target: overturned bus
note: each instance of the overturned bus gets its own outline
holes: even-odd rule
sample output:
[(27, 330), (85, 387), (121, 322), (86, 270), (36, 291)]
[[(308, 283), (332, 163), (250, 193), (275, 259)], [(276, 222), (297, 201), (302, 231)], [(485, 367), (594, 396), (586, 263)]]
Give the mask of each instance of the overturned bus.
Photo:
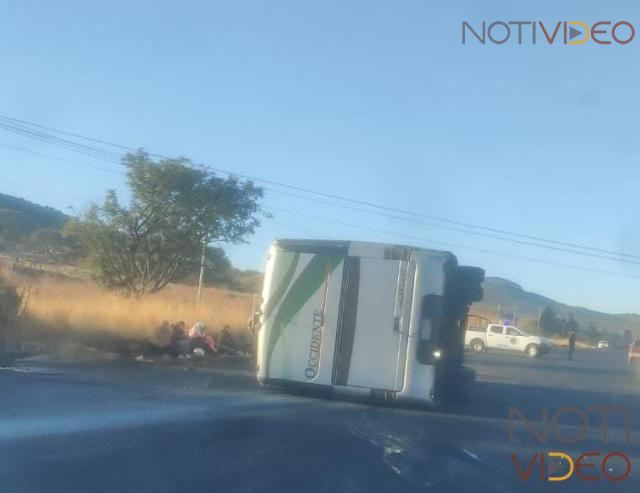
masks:
[(459, 266), (454, 255), (447, 252), (395, 245), (348, 241), (289, 240), (276, 240), (269, 250), (262, 297), (257, 355), (257, 378), (262, 385), (322, 391), (347, 398), (361, 396), (388, 401), (412, 402), (436, 405), (446, 398), (463, 396), (475, 376), (471, 370), (463, 367), (465, 318), (470, 304), (482, 298), (483, 269)]

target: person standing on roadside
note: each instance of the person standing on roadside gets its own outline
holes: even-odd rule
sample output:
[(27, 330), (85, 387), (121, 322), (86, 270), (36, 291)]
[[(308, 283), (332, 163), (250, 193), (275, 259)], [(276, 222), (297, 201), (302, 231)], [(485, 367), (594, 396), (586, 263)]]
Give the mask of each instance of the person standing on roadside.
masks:
[(572, 331), (569, 335), (569, 340), (568, 359), (569, 361), (573, 361), (573, 354), (575, 350), (576, 336), (576, 335), (575, 331)]

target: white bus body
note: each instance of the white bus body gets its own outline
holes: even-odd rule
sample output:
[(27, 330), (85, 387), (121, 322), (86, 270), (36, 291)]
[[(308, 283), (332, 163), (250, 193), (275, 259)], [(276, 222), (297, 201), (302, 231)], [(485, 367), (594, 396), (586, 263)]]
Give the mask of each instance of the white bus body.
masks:
[(439, 402), (445, 383), (461, 367), (464, 348), (464, 321), (469, 303), (481, 297), (484, 272), (477, 268), (459, 267), (455, 256), (447, 252), (394, 245), (343, 241), (277, 240), (269, 250), (263, 289), (257, 352), (258, 379), (261, 384), (324, 389), (339, 393), (435, 404)]

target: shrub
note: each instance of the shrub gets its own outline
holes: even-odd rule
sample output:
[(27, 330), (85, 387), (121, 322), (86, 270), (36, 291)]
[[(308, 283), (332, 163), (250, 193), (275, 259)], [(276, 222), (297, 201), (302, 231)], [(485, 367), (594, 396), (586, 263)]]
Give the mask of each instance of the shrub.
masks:
[(22, 297), (15, 288), (4, 280), (4, 278), (0, 277), (0, 329), (6, 329), (11, 323), (15, 321), (19, 314), (22, 302)]
[(2, 355), (8, 344), (11, 344), (10, 330), (15, 327), (15, 323), (20, 313), (22, 302), (22, 297), (18, 292), (15, 287), (8, 283), (4, 278), (0, 276), (0, 355)]

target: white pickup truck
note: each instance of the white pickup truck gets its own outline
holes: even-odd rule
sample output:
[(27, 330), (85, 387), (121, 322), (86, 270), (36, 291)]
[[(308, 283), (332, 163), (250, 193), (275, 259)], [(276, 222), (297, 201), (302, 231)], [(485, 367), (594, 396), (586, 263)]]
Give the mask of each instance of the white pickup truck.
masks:
[(465, 330), (465, 345), (475, 352), (484, 352), (490, 349), (498, 349), (522, 352), (533, 358), (539, 357), (551, 351), (552, 347), (551, 341), (542, 337), (532, 336), (521, 330), (511, 325), (493, 324), (489, 324), (485, 330)]

